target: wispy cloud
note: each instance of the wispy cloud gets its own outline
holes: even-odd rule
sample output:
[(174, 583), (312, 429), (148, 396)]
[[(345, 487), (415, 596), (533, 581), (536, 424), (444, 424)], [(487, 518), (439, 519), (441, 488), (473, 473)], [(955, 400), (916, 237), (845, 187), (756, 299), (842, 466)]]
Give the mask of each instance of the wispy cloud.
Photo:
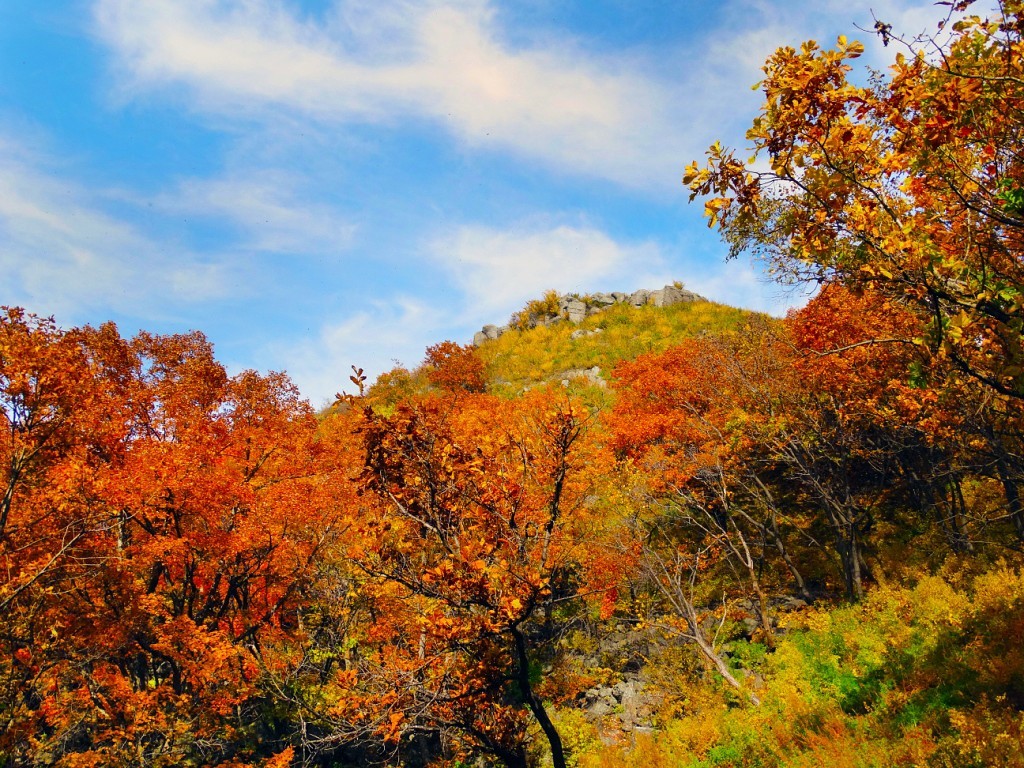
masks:
[(662, 284), (669, 279), (667, 265), (659, 248), (653, 243), (620, 243), (605, 233), (592, 227), (564, 225), (546, 226), (527, 223), (504, 229), (476, 225), (466, 226), (435, 241), (431, 247), (435, 260), (445, 269), (463, 294), (467, 315), (493, 322), (519, 308), (525, 301), (540, 296), (546, 290), (589, 292), (616, 289), (629, 285)]
[(48, 157), (0, 135), (0, 266), (5, 276), (3, 301), (25, 305), (34, 311), (74, 319), (93, 309), (153, 316), (169, 312), (174, 305), (224, 299), (238, 282), (234, 274), (236, 266), (230, 259), (210, 260), (169, 243), (156, 241), (130, 223), (98, 207), (95, 194), (55, 168)]
[(344, 214), (328, 205), (304, 198), (296, 191), (297, 180), (290, 174), (269, 170), (253, 171), (249, 173), (210, 179), (189, 179), (179, 183), (173, 191), (159, 195), (151, 201), (158, 211), (169, 214), (183, 214), (230, 223), (238, 237), (235, 249), (245, 252), (253, 251), (292, 255), (336, 254), (344, 251), (351, 243), (356, 227), (347, 221)]
[[(95, 0), (97, 32), (116, 54), (125, 95), (157, 90), (183, 93), (191, 107), (209, 114), (250, 117), (282, 109), (314, 121), (392, 124), (411, 117), (434, 122), (468, 145), (508, 151), (559, 169), (632, 185), (665, 187), (677, 181), (678, 170), (724, 132), (732, 144), (741, 139), (739, 115), (751, 114), (759, 101), (748, 89), (760, 76), (760, 66), (776, 46), (814, 37), (829, 45), (837, 33), (853, 34), (855, 21), (870, 26), (870, 11), (836, 0), (794, 0), (786, 5), (762, 0), (737, 0), (722, 7), (719, 26), (683, 43), (668, 61), (645, 60), (638, 54), (584, 51), (573, 37), (550, 35), (530, 46), (510, 44), (492, 2), (485, 0), (338, 0), (324, 17), (313, 18), (278, 0)], [(879, 13), (896, 24), (915, 32), (934, 24), (937, 13), (908, 0), (878, 0)], [(886, 55), (872, 42), (873, 62), (882, 64)]]
[(748, 263), (740, 260), (734, 260), (723, 263), (716, 263), (713, 268), (698, 271), (686, 281), (686, 287), (707, 298), (734, 306), (778, 316), (782, 316), (789, 310), (804, 304), (816, 290), (815, 286), (802, 285), (788, 286), (772, 281), (760, 270)]
[(387, 122), (409, 115), (438, 122), (468, 144), (509, 150), (566, 169), (636, 184), (669, 173), (670, 159), (680, 147), (667, 108), (674, 102), (663, 88), (622, 59), (601, 59), (576, 51), (570, 39), (549, 47), (516, 49), (503, 42), (490, 5), (484, 2), (383, 2), (370, 12), (366, 3), (340, 3), (332, 20), (315, 23), (270, 0), (97, 0), (95, 14), (99, 33), (117, 54), (127, 94), (153, 88), (185, 88), (198, 110), (243, 115), (279, 107), (298, 111), (314, 120)]
[(347, 382), (351, 364), (365, 368), (371, 379), (399, 362), (410, 367), (420, 363), (426, 347), (447, 337), (464, 343), (485, 323), (500, 323), (528, 300), (540, 296), (546, 289), (586, 292), (644, 287), (659, 287), (669, 280), (663, 254), (654, 243), (622, 243), (595, 227), (530, 221), (503, 229), (469, 224), (436, 238), (425, 247), (432, 261), (441, 268), (453, 290), (445, 292), (451, 298), (443, 304), (419, 296), (383, 294), (349, 314), (326, 322), (311, 340), (295, 345), (274, 345), (266, 351), (278, 364), (283, 365), (314, 404), (321, 404)]
[(287, 371), (302, 393), (317, 407), (328, 404), (339, 391), (355, 391), (349, 380), (352, 365), (363, 368), (371, 382), (380, 374), (399, 364), (414, 368), (422, 360), (426, 346), (437, 342), (448, 321), (446, 315), (418, 299), (406, 295), (379, 299), (346, 317), (325, 322), (313, 337), (297, 344), (271, 345), (265, 350), (267, 355), (284, 363)]

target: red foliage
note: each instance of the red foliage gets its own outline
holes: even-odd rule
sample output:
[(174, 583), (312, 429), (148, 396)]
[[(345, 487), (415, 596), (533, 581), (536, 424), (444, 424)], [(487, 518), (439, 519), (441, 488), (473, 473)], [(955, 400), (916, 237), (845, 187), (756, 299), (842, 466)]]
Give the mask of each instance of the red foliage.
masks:
[(484, 392), (487, 385), (485, 367), (471, 345), (460, 345), (451, 341), (444, 341), (427, 348), (425, 361), (429, 381), (435, 386), (447, 391), (461, 391), (477, 393)]
[(133, 758), (149, 765), (178, 765), (202, 741), (209, 764), (235, 758), (237, 712), (258, 702), (261, 655), (280, 636), (296, 632), (296, 595), (324, 538), (320, 535), (323, 486), (313, 480), (321, 463), (312, 413), (283, 375), (247, 372), (229, 378), (201, 334), (123, 340), (112, 325), (63, 332), (47, 321), (10, 309), (0, 322), (0, 479), (4, 493), (0, 517), (0, 706), (8, 717), (0, 749), (18, 762), (30, 754), (50, 753), (56, 760), (118, 764)]

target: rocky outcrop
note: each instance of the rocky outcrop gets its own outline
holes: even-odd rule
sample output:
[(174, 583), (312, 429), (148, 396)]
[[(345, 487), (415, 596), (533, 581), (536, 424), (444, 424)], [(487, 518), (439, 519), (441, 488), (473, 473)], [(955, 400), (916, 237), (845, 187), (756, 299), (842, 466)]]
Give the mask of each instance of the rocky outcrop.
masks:
[(606, 682), (583, 691), (574, 702), (604, 734), (649, 732), (653, 730), (655, 715), (662, 698), (647, 679), (645, 667), (651, 657), (658, 654), (666, 644), (665, 640), (649, 632), (619, 626), (601, 639), (590, 655), (580, 659), (585, 667), (608, 672)]
[(580, 378), (585, 379), (590, 384), (604, 388), (608, 385), (601, 376), (601, 370), (599, 366), (593, 366), (592, 368), (584, 369), (571, 369), (561, 372), (558, 376), (560, 382), (563, 387), (568, 387), (571, 380)]
[[(650, 305), (662, 307), (680, 303), (706, 300), (704, 298), (684, 288), (679, 283), (656, 290), (641, 289), (629, 294), (619, 292), (590, 294), (585, 296), (567, 295), (559, 297), (558, 314), (532, 315), (526, 318), (526, 326), (535, 327), (565, 321), (575, 324), (618, 303), (627, 303), (637, 306)], [(489, 340), (494, 340), (509, 330), (510, 326), (485, 325), (473, 338), (473, 346), (479, 346)]]
[(616, 720), (615, 729), (627, 732), (652, 732), (655, 712), (661, 698), (646, 690), (647, 686), (643, 680), (634, 675), (630, 679), (620, 680), (613, 685), (599, 686), (585, 691), (578, 705), (585, 711), (589, 720), (605, 724), (610, 717)]

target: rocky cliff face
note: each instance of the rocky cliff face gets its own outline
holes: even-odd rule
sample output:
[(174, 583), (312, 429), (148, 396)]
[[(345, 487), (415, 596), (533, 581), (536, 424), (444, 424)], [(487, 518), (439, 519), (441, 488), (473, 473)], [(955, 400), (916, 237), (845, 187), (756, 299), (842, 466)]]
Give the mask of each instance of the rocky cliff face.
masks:
[[(527, 317), (527, 327), (535, 327), (565, 320), (575, 324), (582, 322), (585, 318), (602, 311), (617, 303), (628, 303), (635, 306), (652, 305), (661, 307), (684, 302), (703, 301), (703, 297), (676, 285), (668, 285), (661, 289), (655, 290), (640, 289), (630, 294), (620, 292), (591, 294), (586, 296), (566, 295), (559, 298), (559, 314), (532, 316)], [(488, 340), (497, 338), (509, 330), (510, 326), (486, 325), (474, 335), (474, 346), (479, 346)]]

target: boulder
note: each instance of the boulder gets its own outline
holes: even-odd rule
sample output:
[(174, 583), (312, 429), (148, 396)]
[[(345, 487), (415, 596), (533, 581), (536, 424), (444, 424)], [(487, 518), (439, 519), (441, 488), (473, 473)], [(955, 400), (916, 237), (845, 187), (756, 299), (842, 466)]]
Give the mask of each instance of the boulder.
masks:
[(661, 289), (662, 299), (662, 304), (659, 306), (668, 306), (674, 304), (701, 300), (701, 297), (694, 293), (683, 288), (672, 285), (668, 285)]
[(628, 301), (635, 306), (641, 306), (648, 303), (651, 292), (645, 289), (639, 289), (629, 296)]
[(560, 382), (563, 387), (568, 387), (571, 380), (577, 378), (585, 378), (590, 383), (603, 388), (607, 387), (607, 383), (600, 375), (601, 368), (598, 365), (588, 369), (570, 369), (560, 373)]
[(577, 324), (581, 322), (586, 317), (587, 311), (587, 307), (585, 303), (577, 299), (574, 299), (566, 303), (566, 313), (570, 322)]
[(538, 315), (532, 314), (529, 315), (527, 325), (531, 328), (548, 325), (560, 319), (559, 315)]

